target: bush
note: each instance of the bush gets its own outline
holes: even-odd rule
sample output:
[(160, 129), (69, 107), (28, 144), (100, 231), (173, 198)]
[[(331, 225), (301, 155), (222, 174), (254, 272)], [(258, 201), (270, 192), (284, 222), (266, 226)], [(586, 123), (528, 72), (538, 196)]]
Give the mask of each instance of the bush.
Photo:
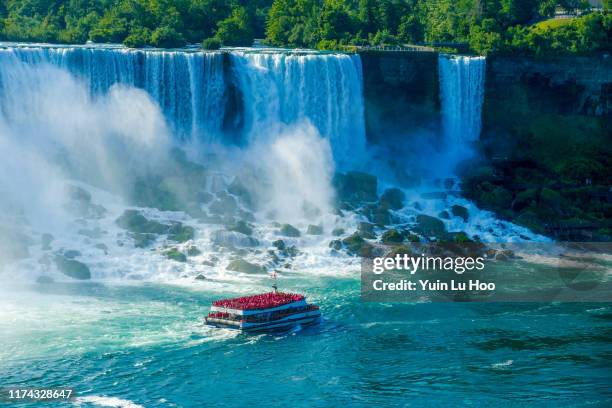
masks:
[(185, 46), (186, 42), (182, 34), (176, 31), (173, 27), (163, 26), (158, 28), (152, 33), (151, 38), (151, 44), (157, 47), (162, 47), (166, 48), (171, 47), (180, 47)]
[(220, 49), (221, 45), (221, 41), (218, 39), (214, 37), (210, 37), (203, 40), (202, 44), (202, 48), (206, 50), (216, 50)]

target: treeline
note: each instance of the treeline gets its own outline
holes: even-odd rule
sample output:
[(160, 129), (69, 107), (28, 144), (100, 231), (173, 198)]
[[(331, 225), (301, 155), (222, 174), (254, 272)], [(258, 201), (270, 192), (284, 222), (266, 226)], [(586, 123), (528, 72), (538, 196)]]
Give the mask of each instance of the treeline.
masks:
[[(611, 18), (608, 9), (610, 0), (604, 0), (603, 10), (589, 11), (589, 4), (584, 0), (250, 0), (1, 0), (0, 5), (0, 35), (4, 40), (70, 43), (99, 42), (120, 42), (133, 47), (147, 46), (174, 47), (203, 42), (206, 49), (221, 46), (249, 46), (255, 38), (262, 38), (270, 45), (330, 49), (340, 49), (353, 46), (411, 44), (432, 44), (439, 47), (453, 48), (460, 45), (480, 54), (509, 52), (534, 54), (583, 53), (610, 49)], [(563, 10), (581, 17), (549, 20), (557, 10)]]

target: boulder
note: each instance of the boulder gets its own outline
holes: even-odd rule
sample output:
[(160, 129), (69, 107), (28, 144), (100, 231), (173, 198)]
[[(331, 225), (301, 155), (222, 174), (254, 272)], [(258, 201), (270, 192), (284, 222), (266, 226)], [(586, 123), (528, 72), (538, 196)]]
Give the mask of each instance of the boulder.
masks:
[(67, 258), (62, 255), (56, 255), (54, 258), (54, 262), (59, 271), (64, 274), (72, 278), (80, 280), (87, 280), (91, 279), (91, 273), (88, 266), (83, 263), (76, 260)]
[(285, 242), (282, 239), (276, 240), (271, 244), (279, 250), (283, 251), (286, 247), (286, 246)]
[(187, 258), (185, 254), (181, 252), (176, 248), (171, 248), (163, 253), (168, 259), (173, 260), (179, 262), (186, 262)]
[(266, 268), (263, 266), (257, 264), (251, 263), (245, 260), (241, 259), (237, 259), (230, 262), (226, 269), (226, 270), (239, 272), (251, 274), (262, 274), (266, 273)]
[(130, 234), (130, 236), (134, 241), (134, 246), (137, 248), (144, 248), (148, 247), (155, 241), (157, 236), (155, 234), (143, 233), (132, 233), (134, 234)]
[(300, 237), (300, 231), (296, 228), (289, 224), (283, 224), (280, 228), (280, 234), (284, 236), (291, 237)]
[(416, 231), (423, 235), (440, 237), (446, 232), (446, 228), (443, 222), (439, 219), (435, 217), (430, 216), (423, 214), (418, 214), (416, 217), (417, 224), (415, 228)]
[(187, 250), (187, 255), (190, 256), (197, 256), (202, 254), (202, 252), (195, 246), (190, 246)]
[(438, 217), (441, 219), (447, 219), (447, 220), (451, 218), (450, 214), (445, 209), (438, 214)]
[(313, 225), (309, 225), (306, 233), (310, 235), (322, 235), (323, 233), (323, 229), (321, 226)]
[(168, 229), (168, 239), (177, 242), (181, 243), (194, 239), (195, 231), (193, 227), (185, 225), (179, 222), (173, 222)]
[(352, 255), (367, 256), (371, 251), (371, 245), (365, 240), (357, 233), (355, 233), (350, 236), (343, 239), (342, 243), (346, 248), (347, 252)]
[(132, 232), (138, 233), (142, 233), (163, 234), (168, 232), (169, 226), (152, 220), (149, 220), (136, 210), (125, 210), (123, 214), (116, 220), (116, 224), (120, 227)]
[(380, 207), (386, 209), (397, 210), (402, 208), (405, 199), (405, 195), (400, 189), (396, 188), (386, 189), (380, 198)]
[(335, 236), (339, 236), (344, 235), (345, 231), (343, 228), (334, 228), (332, 231), (332, 235)]
[(335, 240), (330, 241), (329, 246), (330, 248), (334, 250), (339, 251), (342, 249), (343, 245), (341, 240), (337, 239)]
[(206, 276), (202, 274), (198, 274), (195, 278), (195, 280), (200, 281), (202, 281), (207, 280)]
[(256, 239), (239, 232), (219, 230), (214, 232), (211, 237), (213, 242), (218, 245), (229, 248), (242, 247), (254, 247), (259, 245), (259, 241)]
[(209, 205), (208, 209), (211, 214), (218, 215), (233, 215), (237, 211), (238, 207), (236, 200), (234, 197), (228, 194), (218, 194), (217, 196), (218, 198)]
[(469, 218), (469, 213), (467, 208), (463, 206), (459, 205), (453, 205), (451, 208), (451, 213), (455, 216), (460, 217), (465, 221), (463, 222), (467, 222)]
[(391, 229), (384, 232), (381, 238), (382, 243), (387, 244), (399, 243), (403, 241), (404, 239), (403, 235), (398, 231), (394, 229)]
[(243, 182), (236, 176), (228, 188), (228, 192), (241, 199), (244, 204), (248, 206), (252, 206), (253, 202), (251, 195), (249, 191), (245, 186)]
[(374, 239), (376, 238), (376, 234), (374, 232), (374, 225), (370, 223), (366, 222), (360, 222), (358, 226), (357, 233), (361, 238), (370, 239)]

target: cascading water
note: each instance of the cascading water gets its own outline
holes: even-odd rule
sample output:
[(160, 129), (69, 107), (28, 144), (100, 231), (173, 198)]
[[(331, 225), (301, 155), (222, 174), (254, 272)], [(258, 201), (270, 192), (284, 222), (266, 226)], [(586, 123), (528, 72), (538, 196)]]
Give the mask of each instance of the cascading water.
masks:
[(442, 108), (443, 138), (445, 147), (449, 153), (460, 159), (469, 152), (471, 142), (478, 140), (481, 128), (481, 114), (484, 95), (485, 65), (486, 61), (485, 57), (452, 56), (440, 55), (439, 60), (440, 96)]
[(76, 77), (86, 82), (92, 95), (99, 95), (108, 91), (113, 84), (122, 84), (144, 89), (159, 104), (175, 134), (181, 138), (194, 138), (205, 143), (216, 141), (223, 120), (225, 107), (224, 98), (225, 87), (223, 73), (223, 55), (219, 53), (186, 52), (178, 51), (150, 51), (132, 50), (121, 47), (81, 47), (77, 46), (63, 47), (34, 46), (30, 47), (9, 47), (0, 50), (1, 66), (8, 67), (21, 61), (31, 65), (49, 64), (68, 71)]
[(245, 121), (245, 137), (248, 143), (278, 133), (280, 126), (307, 120), (316, 128), (321, 135), (329, 140), (337, 165), (345, 164), (352, 158), (360, 157), (365, 150), (365, 131), (361, 65), (360, 59), (358, 55), (312, 53), (260, 52), (243, 51), (232, 53), (232, 59), (239, 86), (244, 97)]

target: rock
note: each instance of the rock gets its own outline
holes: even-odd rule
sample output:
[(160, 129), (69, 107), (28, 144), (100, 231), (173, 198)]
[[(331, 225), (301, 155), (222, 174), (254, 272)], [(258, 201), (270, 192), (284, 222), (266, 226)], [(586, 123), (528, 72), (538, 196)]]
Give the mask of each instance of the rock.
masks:
[(253, 201), (250, 193), (239, 178), (237, 176), (233, 181), (228, 188), (228, 192), (240, 198), (244, 204), (250, 207), (253, 203)]
[(187, 250), (187, 255), (190, 256), (197, 256), (202, 254), (202, 252), (195, 246), (190, 246)]
[(52, 235), (48, 233), (43, 233), (41, 236), (41, 246), (42, 250), (49, 250), (51, 249), (50, 245), (51, 243), (54, 239), (53, 235)]
[(171, 248), (163, 253), (166, 258), (179, 262), (186, 262), (187, 258), (185, 254), (181, 252), (176, 248)]
[(443, 219), (447, 219), (447, 220), (451, 218), (450, 213), (449, 215), (448, 211), (444, 210), (445, 211), (441, 211), (438, 215), (439, 218)]
[(420, 240), (419, 236), (413, 233), (408, 231), (404, 231), (404, 236), (407, 241), (412, 243), (416, 243), (420, 242)]
[(367, 239), (374, 239), (376, 238), (376, 234), (374, 232), (374, 225), (370, 223), (366, 222), (360, 222), (358, 225), (357, 234), (361, 237)]
[(49, 276), (43, 275), (41, 275), (36, 279), (36, 283), (41, 284), (51, 284), (55, 282), (53, 278)]
[(82, 255), (80, 251), (76, 250), (67, 250), (63, 252), (64, 257), (69, 259), (73, 259)]
[(66, 275), (75, 279), (82, 280), (86, 280), (91, 279), (91, 273), (88, 266), (81, 262), (71, 259), (65, 257), (61, 255), (55, 255), (54, 260), (55, 264), (60, 272)]
[(207, 280), (206, 276), (202, 274), (198, 274), (195, 278), (196, 281), (203, 281)]
[(384, 232), (381, 238), (382, 243), (386, 244), (399, 243), (403, 241), (404, 239), (403, 235), (395, 229), (391, 229)]
[(227, 229), (230, 231), (233, 231), (241, 233), (249, 236), (252, 235), (253, 231), (251, 227), (244, 221), (242, 220), (238, 220), (234, 225)]
[(474, 242), (465, 232), (461, 231), (459, 232), (452, 232), (448, 233), (448, 239), (453, 242), (462, 244), (463, 243), (470, 243)]
[(181, 243), (194, 239), (195, 231), (193, 227), (185, 225), (179, 222), (174, 222), (169, 226), (168, 233), (168, 239), (177, 242)]
[(362, 202), (372, 202), (377, 200), (377, 177), (366, 173), (350, 171), (345, 174), (337, 173), (334, 177), (333, 183), (336, 189), (339, 200), (344, 201), (357, 203)]
[(380, 199), (380, 207), (386, 209), (397, 210), (403, 208), (403, 203), (405, 199), (405, 195), (400, 189), (396, 188), (386, 189), (382, 195)]
[(293, 245), (288, 247), (282, 251), (282, 254), (286, 256), (293, 257), (297, 256), (300, 252), (295, 245)]
[(346, 248), (348, 253), (352, 255), (367, 256), (371, 251), (372, 246), (366, 241), (357, 233), (355, 233), (350, 236), (343, 239), (342, 242)]
[(344, 235), (345, 231), (343, 228), (334, 228), (332, 231), (332, 235), (335, 236), (339, 236)]
[(157, 237), (155, 234), (145, 233), (133, 233), (129, 236), (133, 239), (134, 243), (135, 248), (144, 248), (148, 247), (155, 242), (155, 241)]
[(413, 208), (414, 208), (418, 211), (422, 211), (423, 209), (420, 203), (418, 202), (414, 202), (413, 204)]
[(310, 235), (322, 235), (323, 233), (323, 229), (321, 226), (313, 225), (309, 225), (306, 233)]
[(259, 245), (259, 241), (256, 239), (239, 232), (219, 230), (214, 232), (211, 237), (213, 242), (218, 245), (229, 248), (244, 247), (254, 247)]
[(423, 235), (440, 237), (446, 232), (446, 228), (443, 222), (437, 218), (423, 214), (418, 214), (416, 217), (417, 225), (415, 228), (416, 231)]
[(138, 233), (142, 233), (163, 234), (168, 232), (169, 227), (166, 225), (155, 221), (149, 220), (136, 210), (125, 210), (123, 214), (116, 220), (116, 224), (120, 227), (132, 232)]
[(411, 248), (409, 246), (405, 245), (396, 245), (395, 247), (394, 245), (386, 255), (386, 257), (394, 258), (397, 255), (404, 255), (413, 256), (413, 252)]
[(455, 216), (460, 217), (465, 221), (463, 222), (467, 222), (469, 218), (469, 213), (466, 207), (459, 205), (453, 205), (451, 208), (451, 213)]
[(284, 236), (291, 237), (300, 237), (300, 231), (296, 228), (289, 224), (283, 224), (280, 229), (280, 234)]
[(329, 246), (330, 248), (334, 250), (339, 251), (342, 249), (343, 245), (342, 246), (342, 241), (338, 239), (330, 241)]
[(279, 250), (283, 251), (286, 247), (286, 246), (285, 242), (282, 239), (276, 240), (271, 244)]
[(216, 263), (209, 260), (206, 260), (202, 262), (202, 266), (203, 265), (211, 267), (213, 267), (217, 264)]
[(239, 272), (251, 274), (262, 274), (266, 273), (266, 268), (263, 266), (257, 264), (251, 263), (242, 259), (238, 259), (230, 262), (230, 263), (226, 268), (226, 270)]

